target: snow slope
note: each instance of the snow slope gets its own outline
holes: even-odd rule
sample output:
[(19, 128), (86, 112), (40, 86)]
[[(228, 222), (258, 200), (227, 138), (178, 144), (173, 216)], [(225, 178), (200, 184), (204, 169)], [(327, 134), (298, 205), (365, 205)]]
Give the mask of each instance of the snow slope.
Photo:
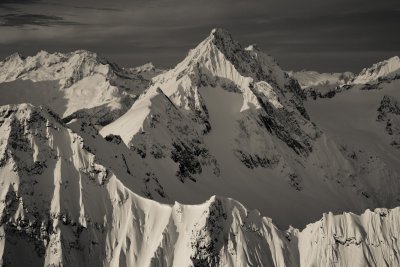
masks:
[(400, 57), (396, 56), (377, 63), (368, 68), (364, 68), (354, 79), (351, 83), (358, 84), (367, 84), (373, 82), (391, 79), (398, 79), (400, 76)]
[[(28, 104), (0, 106), (0, 175), (4, 178), (0, 186), (0, 233), (0, 256), (2, 265), (19, 266), (222, 266), (393, 266), (399, 265), (399, 209), (386, 209), (368, 210), (360, 216), (350, 213), (340, 215), (326, 214), (317, 222), (310, 224), (302, 231), (293, 228), (283, 231), (276, 227), (271, 219), (261, 216), (257, 210), (249, 210), (235, 200), (214, 196), (199, 205), (185, 205), (176, 203), (167, 206), (139, 196), (127, 188), (122, 173), (101, 150), (103, 145), (94, 132), (89, 134), (90, 125), (80, 131), (87, 135), (83, 137), (67, 128), (58, 117), (45, 108), (38, 108)], [(117, 145), (118, 141), (114, 139), (111, 143)]]
[[(153, 78), (151, 87), (139, 97), (130, 110), (114, 122), (104, 127), (100, 132), (103, 136), (119, 135), (127, 146), (143, 159), (143, 164), (151, 168), (168, 197), (160, 201), (170, 203), (176, 200), (183, 203), (199, 203), (215, 194), (231, 197), (274, 218), (279, 225), (285, 227), (290, 224), (302, 227), (308, 222), (317, 219), (322, 212), (362, 211), (369, 207), (393, 207), (398, 205), (398, 194), (400, 190), (397, 162), (388, 162), (373, 151), (369, 154), (349, 145), (342, 145), (310, 120), (303, 104), (305, 96), (298, 83), (284, 72), (273, 58), (253, 45), (245, 48), (235, 41), (227, 31), (216, 29), (174, 68)], [(391, 188), (386, 190), (389, 183)]]
[(393, 81), (380, 83), (380, 90), (363, 90), (363, 86), (356, 86), (330, 99), (309, 100), (306, 104), (306, 108), (309, 113), (312, 120), (339, 142), (348, 145), (377, 156), (383, 160), (391, 168), (395, 167), (398, 173), (400, 164), (400, 155), (393, 142), (393, 138), (398, 138), (398, 102), (400, 98), (400, 83), (398, 79)]
[[(399, 237), (400, 149), (400, 81), (397, 76), (396, 58), (375, 65), (355, 78), (364, 83), (335, 87), (333, 97), (308, 99), (297, 81), (280, 68), (277, 61), (254, 46), (242, 47), (227, 31), (215, 29), (173, 69), (160, 72), (150, 64), (132, 69), (123, 69), (87, 51), (78, 51), (67, 54), (41, 52), (25, 59), (16, 53), (0, 63), (0, 104), (9, 104), (0, 107), (0, 245), (1, 264), (15, 266), (330, 266), (399, 266)], [(38, 105), (44, 103), (49, 107), (37, 107), (24, 101)]]
[(36, 105), (47, 105), (62, 117), (69, 119), (76, 117), (90, 116), (96, 124), (105, 125), (124, 113), (131, 105), (137, 97), (148, 85), (150, 82), (137, 73), (131, 73), (123, 69), (92, 52), (81, 50), (66, 54), (56, 53), (52, 54), (42, 51), (35, 56), (24, 58), (17, 53), (0, 62), (0, 104), (6, 104), (30, 102)]

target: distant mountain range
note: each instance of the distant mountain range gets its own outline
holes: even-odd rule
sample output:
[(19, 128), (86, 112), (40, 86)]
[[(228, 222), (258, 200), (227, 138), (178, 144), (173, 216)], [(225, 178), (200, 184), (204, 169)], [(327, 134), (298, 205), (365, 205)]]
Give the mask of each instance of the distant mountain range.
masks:
[(123, 68), (94, 53), (81, 50), (66, 54), (41, 52), (34, 56), (25, 58), (15, 53), (0, 63), (0, 223), (0, 252), (2, 265), (15, 266), (217, 266), (400, 266), (399, 248), (400, 222), (400, 60), (395, 56), (363, 70), (357, 75), (348, 72), (342, 73), (295, 72), (282, 70), (276, 60), (253, 45), (244, 48), (225, 30), (215, 29), (175, 67), (169, 70), (158, 69), (151, 63), (136, 68)]

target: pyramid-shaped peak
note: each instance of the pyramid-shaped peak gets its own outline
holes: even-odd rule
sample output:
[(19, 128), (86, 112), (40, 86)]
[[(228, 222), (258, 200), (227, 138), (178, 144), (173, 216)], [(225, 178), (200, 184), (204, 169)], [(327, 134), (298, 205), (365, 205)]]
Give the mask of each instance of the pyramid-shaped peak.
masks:
[[(235, 40), (229, 32), (224, 29), (216, 28), (211, 31), (209, 36), (205, 39), (195, 48), (191, 50), (186, 58), (173, 69), (157, 77), (155, 82), (164, 83), (168, 80), (177, 80), (194, 70), (202, 74), (206, 73), (214, 77), (225, 77), (231, 80), (236, 78), (230, 76), (233, 70), (242, 77), (251, 77), (255, 81), (266, 81), (277, 85), (284, 89), (286, 80), (285, 74), (274, 59), (257, 48), (256, 45), (252, 45), (246, 49), (239, 42)], [(190, 79), (202, 76), (197, 73), (191, 76)], [(199, 69), (206, 69), (206, 72), (199, 71)]]

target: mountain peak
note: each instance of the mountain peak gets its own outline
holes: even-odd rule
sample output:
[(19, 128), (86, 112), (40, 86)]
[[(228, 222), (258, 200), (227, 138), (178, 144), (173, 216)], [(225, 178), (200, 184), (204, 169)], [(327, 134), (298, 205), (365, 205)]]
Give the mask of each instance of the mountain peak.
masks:
[(395, 56), (390, 58), (374, 64), (368, 68), (364, 68), (357, 77), (352, 81), (356, 84), (364, 84), (377, 81), (390, 79), (396, 77), (400, 72), (400, 58), (397, 56)]
[(235, 40), (234, 40), (232, 36), (227, 30), (220, 28), (216, 28), (212, 30), (210, 35), (209, 38), (214, 45), (223, 53), (226, 54), (230, 54), (234, 51), (236, 51), (243, 50), (241, 45)]
[(211, 36), (219, 38), (228, 38), (232, 39), (232, 37), (230, 33), (226, 30), (221, 28), (215, 28), (211, 30), (210, 36)]
[(10, 55), (11, 56), (6, 57), (4, 61), (8, 61), (8, 62), (10, 61), (19, 60), (19, 61), (24, 59), (24, 57), (19, 53), (17, 52)]
[(394, 56), (390, 58), (382, 61), (375, 64), (370, 68), (368, 69), (373, 69), (378, 68), (384, 66), (388, 66), (396, 69), (400, 67), (400, 58), (398, 56)]
[(386, 61), (391, 62), (400, 62), (400, 60), (399, 56), (395, 56), (390, 58)]

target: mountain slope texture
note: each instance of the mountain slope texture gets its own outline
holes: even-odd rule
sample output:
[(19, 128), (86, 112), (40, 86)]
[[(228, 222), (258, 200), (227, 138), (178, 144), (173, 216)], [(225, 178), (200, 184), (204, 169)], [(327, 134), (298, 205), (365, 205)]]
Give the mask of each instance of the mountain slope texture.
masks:
[[(310, 220), (318, 219), (321, 213), (328, 211), (340, 212), (347, 211), (363, 212), (366, 208), (385, 207), (394, 207), (398, 205), (399, 181), (399, 160), (388, 161), (374, 150), (342, 143), (332, 135), (325, 132), (310, 117), (304, 106), (305, 95), (298, 83), (282, 70), (273, 58), (259, 50), (254, 44), (244, 49), (227, 31), (216, 29), (174, 68), (153, 78), (151, 87), (140, 96), (128, 112), (110, 124), (101, 129), (100, 133), (105, 137), (111, 134), (119, 136), (129, 149), (142, 157), (143, 165), (150, 166), (168, 197), (156, 200), (167, 203), (178, 201), (184, 203), (199, 203), (215, 194), (231, 197), (274, 218), (280, 226), (287, 227), (290, 223), (303, 228)], [(392, 185), (390, 190), (385, 190), (388, 184)]]
[(41, 52), (27, 59), (16, 53), (0, 63), (0, 263), (6, 266), (399, 266), (400, 204), (400, 81), (398, 73), (400, 65), (396, 57), (378, 63), (356, 75), (349, 74), (289, 73), (282, 70), (277, 61), (254, 45), (243, 47), (225, 30), (215, 29), (174, 68), (165, 71), (157, 69), (150, 63), (134, 68), (122, 68), (91, 52), (81, 50), (66, 54)]
[[(1, 163), (0, 172), (3, 178), (1, 186), (1, 231), (0, 250), (2, 264), (10, 266), (166, 266), (361, 266), (369, 265), (380, 266), (395, 266), (399, 264), (399, 232), (400, 218), (399, 209), (384, 209), (368, 210), (360, 216), (350, 213), (340, 215), (324, 214), (320, 221), (307, 225), (302, 231), (290, 227), (287, 231), (279, 230), (269, 218), (262, 217), (257, 210), (250, 211), (235, 200), (214, 196), (202, 204), (196, 205), (164, 205), (137, 195), (127, 188), (114, 172), (91, 152), (97, 150), (81, 137), (64, 126), (59, 118), (44, 108), (37, 108), (27, 104), (1, 107)], [(21, 253), (30, 257), (20, 257)]]

